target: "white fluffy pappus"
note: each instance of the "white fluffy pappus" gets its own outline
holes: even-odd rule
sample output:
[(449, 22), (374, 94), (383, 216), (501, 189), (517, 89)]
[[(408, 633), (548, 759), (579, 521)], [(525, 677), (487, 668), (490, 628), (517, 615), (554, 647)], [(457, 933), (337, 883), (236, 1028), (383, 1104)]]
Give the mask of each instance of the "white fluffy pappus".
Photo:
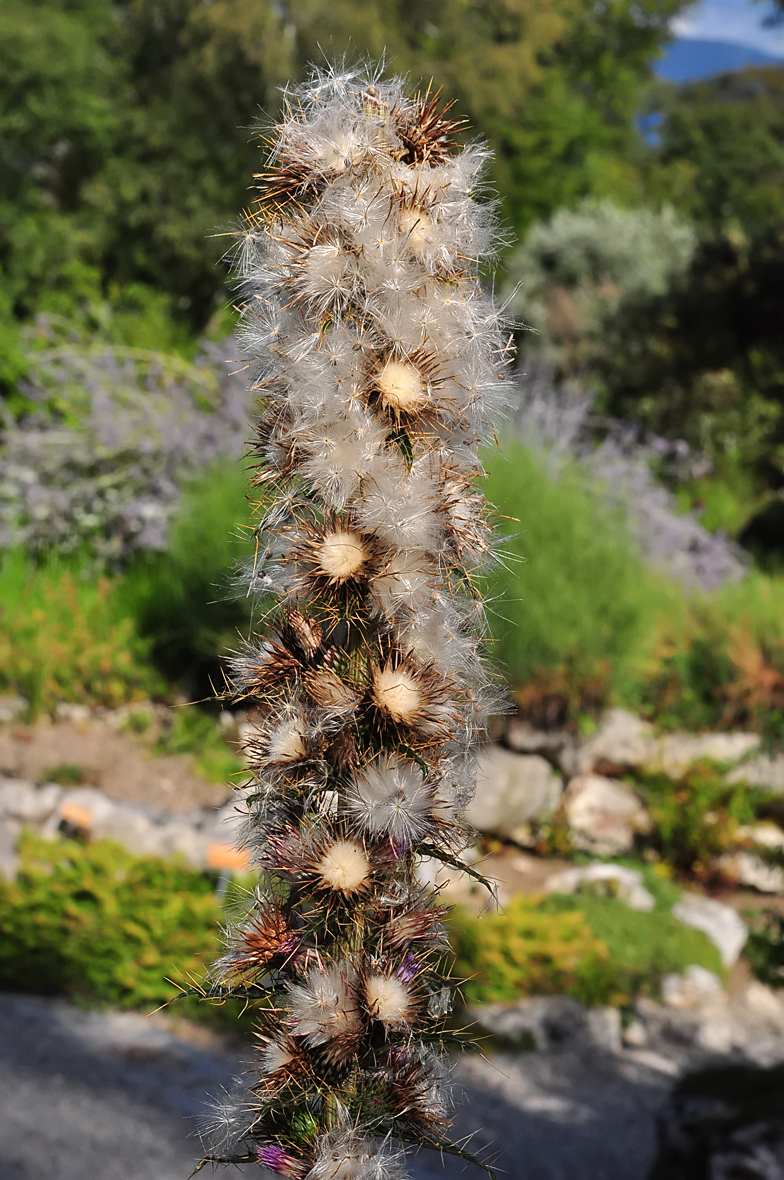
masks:
[(335, 529), (325, 534), (318, 548), (317, 559), (319, 567), (333, 582), (340, 583), (358, 575), (363, 569), (369, 558), (368, 547), (360, 535), (355, 532), (343, 529)]
[(382, 451), (386, 444), (386, 433), (371, 416), (356, 414), (349, 417), (322, 421), (312, 427), (307, 438), (301, 440), (299, 446), (303, 459), (299, 469), (306, 480), (330, 507), (341, 509), (359, 489), (361, 481), (373, 476), (386, 466), (386, 454)]
[(304, 983), (292, 984), (288, 990), (288, 1025), (292, 1034), (303, 1037), (306, 1043), (315, 1046), (324, 1045), (333, 1040), (354, 1041), (362, 1029), (362, 1015), (354, 990), (352, 969), (335, 966), (317, 967), (310, 968)]
[(336, 1131), (320, 1136), (317, 1144), (314, 1162), (305, 1180), (402, 1180), (404, 1173), (404, 1158), (402, 1153), (392, 1152), (384, 1145), (380, 1146), (362, 1133), (361, 1127)]
[(346, 806), (350, 817), (360, 830), (374, 836), (387, 835), (397, 842), (405, 844), (421, 839), (430, 831), (432, 824), (432, 794), (418, 766), (393, 755), (384, 755), (355, 775), (346, 795)]
[(220, 1158), (234, 1154), (248, 1135), (256, 1117), (256, 1113), (248, 1099), (247, 1089), (242, 1079), (237, 1078), (231, 1090), (223, 1088), (219, 1094), (211, 1096), (207, 1103), (207, 1111), (198, 1119), (198, 1133), (206, 1153)]
[(349, 895), (364, 889), (368, 885), (371, 875), (371, 866), (367, 853), (362, 845), (356, 840), (336, 840), (326, 848), (317, 865), (317, 874), (322, 884), (334, 892)]
[(390, 619), (404, 609), (410, 612), (426, 609), (435, 610), (440, 604), (440, 597), (436, 589), (437, 567), (431, 556), (420, 551), (395, 551), (379, 562), (376, 570), (368, 583), (368, 590), (373, 602), (383, 616)]
[(438, 484), (414, 468), (409, 472), (402, 458), (389, 454), (387, 464), (381, 469), (374, 465), (363, 481), (361, 497), (353, 507), (353, 516), (362, 531), (376, 534), (387, 544), (398, 548), (425, 551), (434, 549), (443, 533), (443, 525), (438, 512)]
[(389, 1028), (403, 1028), (408, 1025), (415, 1011), (415, 1001), (413, 992), (409, 985), (393, 974), (373, 973), (368, 976), (364, 983), (365, 1002), (370, 1016)]

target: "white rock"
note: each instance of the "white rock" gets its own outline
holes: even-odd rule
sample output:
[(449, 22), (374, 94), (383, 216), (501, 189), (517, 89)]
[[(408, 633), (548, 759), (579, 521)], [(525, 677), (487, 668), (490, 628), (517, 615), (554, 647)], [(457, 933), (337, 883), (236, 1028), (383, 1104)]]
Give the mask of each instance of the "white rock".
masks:
[(536, 816), (550, 814), (557, 808), (562, 791), (562, 781), (545, 759), (537, 755), (522, 755), (511, 753), (498, 746), (491, 746), (479, 756), (477, 771), (477, 790), (466, 812), (467, 822), (480, 831), (511, 838), (514, 830)]
[(168, 857), (180, 854), (190, 863), (196, 867), (203, 868), (206, 863), (208, 850), (210, 842), (196, 826), (181, 817), (162, 826), (158, 833), (159, 847), (157, 855)]
[(25, 713), (30, 703), (23, 697), (15, 694), (0, 696), (0, 723), (10, 723), (16, 720)]
[(745, 943), (748, 935), (747, 927), (734, 909), (724, 904), (699, 894), (684, 893), (679, 901), (673, 908), (672, 913), (680, 921), (706, 933), (719, 950), (723, 965), (729, 967), (736, 962)]
[(706, 1015), (699, 1023), (696, 1040), (698, 1045), (703, 1049), (711, 1053), (726, 1054), (732, 1049), (735, 1042), (735, 1038), (733, 1026), (729, 1012), (725, 1009), (720, 1009)]
[(92, 716), (92, 710), (85, 705), (60, 702), (55, 706), (55, 715), (58, 720), (78, 723), (89, 721)]
[(754, 979), (746, 989), (743, 999), (746, 1007), (750, 1014), (756, 1019), (771, 1026), (780, 1032), (784, 1032), (784, 1004), (779, 992)]
[(517, 753), (536, 754), (547, 754), (558, 757), (561, 751), (567, 746), (573, 745), (572, 735), (565, 731), (559, 730), (538, 730), (519, 718), (513, 718), (508, 724), (504, 738), (506, 745), (513, 751)]
[(759, 747), (761, 739), (757, 734), (737, 732), (699, 734), (675, 733), (666, 735), (659, 739), (647, 764), (647, 769), (677, 776), (698, 761), (709, 760), (719, 763), (735, 764)]
[(561, 995), (528, 997), (511, 1004), (491, 1003), (469, 1010), (468, 1016), (489, 1034), (518, 1045), (526, 1042), (541, 1051), (568, 1051), (576, 1049), (617, 1052), (621, 1045), (621, 1019), (619, 1011), (613, 1008), (588, 1008), (575, 998)]
[(683, 974), (672, 973), (665, 976), (662, 982), (662, 1001), (666, 1006), (682, 1011), (699, 1012), (726, 1004), (726, 996), (720, 980), (714, 973), (696, 964), (689, 965)]
[(550, 876), (545, 883), (545, 891), (571, 894), (577, 892), (583, 883), (610, 881), (617, 884), (617, 896), (632, 908), (645, 913), (655, 908), (655, 898), (643, 885), (641, 872), (611, 863), (595, 863), (587, 866), (573, 868)]
[(587, 1027), (587, 1036), (594, 1046), (606, 1052), (616, 1053), (620, 1051), (622, 1043), (622, 1032), (621, 1013), (617, 1008), (609, 1007), (588, 1008), (586, 1021)]
[(52, 836), (57, 834), (60, 824), (65, 821), (94, 834), (118, 805), (96, 788), (82, 787), (63, 792), (55, 810), (44, 822), (41, 830), (43, 835)]
[(762, 893), (777, 894), (784, 892), (784, 871), (781, 866), (768, 863), (755, 853), (747, 851), (723, 853), (715, 862), (724, 874), (739, 885), (755, 889)]
[(0, 817), (4, 816), (30, 823), (39, 823), (46, 819), (55, 809), (63, 793), (62, 788), (55, 784), (46, 784), (40, 787), (22, 780), (6, 779), (0, 781)]
[(728, 776), (728, 781), (732, 783), (745, 783), (750, 786), (766, 789), (784, 794), (784, 756), (757, 755), (757, 757), (744, 762), (734, 768)]
[(569, 783), (563, 797), (562, 805), (571, 829), (574, 846), (601, 855), (617, 855), (630, 850), (633, 846), (635, 832), (650, 831), (650, 817), (633, 792), (618, 782), (600, 775), (588, 774), (575, 777)]
[(16, 821), (9, 819), (0, 819), (0, 875), (11, 881), (16, 875), (19, 863), (19, 858), (15, 848), (22, 826)]
[(654, 745), (653, 726), (634, 714), (620, 708), (612, 708), (605, 714), (596, 732), (576, 745), (564, 747), (559, 763), (568, 775), (581, 775), (589, 773), (602, 761), (623, 768), (640, 766), (650, 758)]
[(122, 844), (130, 851), (138, 855), (159, 855), (161, 827), (143, 808), (120, 804), (96, 818), (90, 830), (93, 837), (111, 839)]
[(632, 1048), (640, 1048), (645, 1046), (648, 1042), (648, 1035), (644, 1025), (639, 1019), (633, 1019), (629, 1025), (623, 1030), (622, 1039), (624, 1046)]
[(755, 843), (769, 849), (784, 848), (784, 832), (777, 824), (770, 821), (763, 821), (758, 823), (747, 825), (742, 825), (738, 830), (740, 836), (751, 840)]

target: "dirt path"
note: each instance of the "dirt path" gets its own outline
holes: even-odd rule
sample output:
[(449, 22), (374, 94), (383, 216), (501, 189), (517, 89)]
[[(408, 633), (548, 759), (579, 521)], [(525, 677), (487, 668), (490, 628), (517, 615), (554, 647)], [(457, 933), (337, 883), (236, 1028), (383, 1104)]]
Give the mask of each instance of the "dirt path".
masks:
[[(193, 1134), (206, 1096), (246, 1070), (247, 1050), (195, 1029), (186, 1036), (136, 1014), (84, 1012), (60, 1000), (0, 995), (0, 1180), (187, 1180), (199, 1151)], [(652, 1157), (655, 1116), (673, 1081), (671, 1074), (649, 1067), (625, 1052), (618, 1054), (535, 1053), (499, 1055), (492, 1060), (465, 1058), (456, 1064), (457, 1081), (464, 1098), (458, 1109), (456, 1133), (473, 1135), (473, 1148), (495, 1152), (503, 1180), (643, 1180)], [(461, 1162), (423, 1153), (409, 1162), (413, 1180), (483, 1176)]]
[(44, 717), (33, 725), (14, 723), (0, 726), (0, 775), (32, 782), (46, 781), (48, 772), (66, 763), (83, 769), (85, 783), (99, 788), (112, 799), (149, 804), (177, 812), (185, 812), (208, 806), (219, 806), (232, 794), (228, 788), (208, 781), (194, 771), (192, 758), (182, 755), (153, 755), (149, 740), (120, 730), (103, 719), (62, 720), (52, 721)]

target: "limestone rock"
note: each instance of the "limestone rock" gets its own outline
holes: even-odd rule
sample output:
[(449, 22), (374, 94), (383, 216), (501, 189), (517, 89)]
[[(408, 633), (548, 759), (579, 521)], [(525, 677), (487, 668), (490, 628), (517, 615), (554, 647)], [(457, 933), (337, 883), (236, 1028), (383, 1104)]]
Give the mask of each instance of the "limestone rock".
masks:
[(655, 903), (653, 895), (644, 887), (641, 873), (623, 866), (609, 863), (595, 863), (587, 866), (573, 868), (551, 875), (545, 883), (545, 891), (571, 894), (577, 892), (584, 883), (593, 883), (610, 882), (617, 890), (617, 896), (633, 909), (645, 912), (653, 910)]
[(650, 831), (651, 821), (646, 810), (631, 790), (614, 780), (595, 774), (585, 774), (573, 778), (569, 783), (563, 797), (562, 805), (571, 830), (573, 843), (576, 847), (600, 855), (617, 855), (629, 851), (633, 846), (635, 833)]
[(14, 694), (0, 696), (0, 723), (10, 723), (15, 721), (23, 715), (29, 707), (29, 703), (24, 697)]
[(477, 830), (513, 839), (515, 830), (536, 816), (551, 814), (557, 807), (562, 791), (562, 781), (545, 759), (537, 755), (520, 755), (511, 753), (498, 746), (491, 746), (480, 755), (477, 771), (477, 790), (466, 812), (466, 820)]
[(734, 768), (728, 776), (728, 781), (732, 783), (738, 782), (784, 794), (784, 755), (771, 756), (767, 755), (760, 755), (742, 763)]
[(144, 806), (127, 804), (119, 804), (94, 819), (90, 832), (96, 838), (108, 838), (123, 844), (127, 849), (137, 855), (161, 855), (161, 825), (156, 823), (153, 815)]
[(747, 927), (734, 909), (713, 899), (694, 893), (684, 893), (672, 911), (673, 915), (681, 921), (706, 933), (719, 950), (723, 965), (728, 968), (737, 961), (748, 935)]
[(54, 812), (63, 793), (62, 788), (55, 784), (48, 784), (38, 787), (25, 781), (13, 779), (0, 780), (0, 817), (8, 817), (30, 824), (36, 824), (41, 822)]
[(784, 830), (772, 821), (762, 821), (748, 825), (742, 825), (739, 829), (739, 835), (752, 841), (756, 844), (769, 849), (779, 849), (784, 848)]
[(736, 851), (722, 854), (715, 862), (724, 875), (736, 884), (757, 890), (762, 893), (775, 894), (784, 893), (784, 871), (780, 865), (770, 864), (751, 851)]
[(658, 740), (646, 765), (646, 769), (676, 776), (683, 773), (692, 765), (702, 760), (710, 760), (718, 763), (735, 764), (759, 747), (761, 739), (757, 734), (737, 732), (700, 734), (678, 733), (668, 734)]
[(103, 834), (102, 829), (104, 822), (109, 822), (108, 817), (119, 805), (95, 787), (81, 787), (65, 791), (61, 796), (56, 809), (45, 822), (42, 829), (44, 835), (56, 835), (63, 823), (96, 835)]
[(504, 737), (505, 744), (515, 753), (538, 754), (560, 761), (560, 757), (565, 747), (574, 745), (574, 740), (571, 734), (563, 730), (538, 730), (519, 718), (513, 718), (508, 723)]
[(92, 710), (87, 705), (59, 702), (55, 707), (55, 717), (61, 721), (68, 721), (77, 724), (87, 722), (91, 720), (93, 716)]
[(714, 973), (696, 964), (691, 964), (683, 974), (672, 973), (664, 977), (661, 990), (663, 1003), (667, 1006), (682, 1011), (692, 1011), (701, 1012), (726, 1004), (726, 996), (720, 980)]
[(190, 863), (196, 867), (203, 868), (206, 864), (209, 841), (198, 827), (184, 817), (176, 817), (161, 827), (157, 835), (158, 845), (156, 855), (168, 857), (180, 854)]
[(564, 746), (559, 763), (568, 775), (585, 775), (604, 762), (621, 769), (641, 766), (650, 759), (655, 745), (653, 726), (629, 711), (619, 708), (607, 710), (595, 734), (572, 746)]

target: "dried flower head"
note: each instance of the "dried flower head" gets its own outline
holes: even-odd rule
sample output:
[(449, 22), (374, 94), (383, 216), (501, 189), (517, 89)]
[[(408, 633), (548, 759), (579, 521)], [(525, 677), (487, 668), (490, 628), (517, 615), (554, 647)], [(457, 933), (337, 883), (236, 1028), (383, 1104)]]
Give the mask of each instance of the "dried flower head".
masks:
[(356, 775), (346, 798), (348, 813), (358, 829), (373, 837), (388, 836), (393, 840), (407, 846), (420, 839), (431, 829), (432, 795), (417, 764), (392, 755), (385, 755)]
[(302, 1037), (308, 1045), (325, 1047), (326, 1055), (333, 1061), (346, 1060), (354, 1051), (362, 1030), (362, 1016), (354, 988), (354, 972), (349, 966), (316, 967), (310, 969), (303, 983), (292, 984), (288, 990), (288, 1028), (292, 1035)]
[(387, 1028), (394, 1029), (407, 1027), (416, 1012), (416, 999), (415, 994), (409, 983), (397, 974), (389, 974), (381, 972), (373, 972), (364, 981), (365, 1002), (369, 1015)]
[(366, 889), (371, 879), (371, 864), (365, 848), (356, 840), (343, 839), (327, 845), (318, 863), (316, 871), (323, 887), (336, 893), (350, 895)]
[(471, 795), (473, 746), (491, 695), (480, 655), (484, 621), (474, 573), (491, 553), (486, 511), (478, 488), (480, 442), (491, 435), (507, 388), (508, 332), (480, 278), (478, 265), (495, 251), (493, 208), (476, 200), (487, 153), (479, 144), (456, 147), (456, 122), (435, 93), (406, 96), (401, 80), (338, 69), (319, 72), (287, 95), (260, 175), (258, 207), (247, 213), (238, 238), (239, 279), (245, 307), (239, 336), (260, 401), (254, 481), (264, 491), (247, 594), (258, 599), (263, 629), (232, 662), (236, 698), (253, 703), (258, 717), (245, 747), (253, 781), (247, 793), (247, 843), (262, 871), (261, 899), (230, 929), (218, 976), (247, 996), (250, 982), (267, 988), (248, 1110), (237, 1135), (225, 1134), (210, 1159), (237, 1163), (254, 1156), (269, 1171), (296, 1180), (397, 1180), (402, 1161), (376, 1142), (385, 1135), (442, 1144), (446, 1126), (439, 1054), (421, 1041), (436, 1044), (448, 1006), (448, 982), (442, 975), (444, 911), (431, 888), (416, 881), (422, 856), (453, 862), (465, 842), (459, 816)]

